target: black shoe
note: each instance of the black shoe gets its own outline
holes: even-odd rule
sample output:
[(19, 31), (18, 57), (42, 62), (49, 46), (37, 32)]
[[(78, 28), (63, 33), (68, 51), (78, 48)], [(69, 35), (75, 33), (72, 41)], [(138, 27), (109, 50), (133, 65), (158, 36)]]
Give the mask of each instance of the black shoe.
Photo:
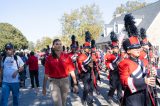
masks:
[(94, 100), (93, 102), (93, 98), (92, 100), (88, 100), (87, 103), (88, 106), (93, 106)]
[(108, 97), (107, 101), (109, 104), (113, 104), (113, 102), (112, 97)]
[(100, 95), (100, 93), (97, 89), (96, 94), (99, 95)]
[(73, 89), (71, 87), (71, 91), (73, 94)]
[(122, 103), (122, 98), (118, 99), (117, 98), (116, 103), (119, 105), (123, 104)]
[(93, 106), (93, 103), (87, 103), (88, 106)]
[(82, 100), (82, 105), (85, 106), (87, 106), (87, 102), (86, 101), (82, 99), (81, 102)]

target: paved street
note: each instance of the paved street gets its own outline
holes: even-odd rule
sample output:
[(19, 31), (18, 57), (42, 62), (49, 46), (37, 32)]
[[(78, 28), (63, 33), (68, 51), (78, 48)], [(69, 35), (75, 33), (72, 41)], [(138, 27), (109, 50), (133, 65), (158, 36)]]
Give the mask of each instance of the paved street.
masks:
[[(42, 87), (41, 87), (40, 88), (38, 95), (35, 91), (35, 90), (30, 89), (30, 81), (28, 73), (27, 72), (27, 77), (28, 77), (26, 81), (26, 87), (25, 89), (21, 89), (20, 92), (20, 106), (53, 106), (52, 99), (51, 101), (51, 96), (49, 95), (49, 91), (48, 89), (47, 96), (43, 96), (41, 92), (42, 92)], [(98, 94), (94, 93), (94, 106), (107, 106), (108, 104), (106, 100), (107, 100), (107, 96), (109, 85), (108, 87), (108, 82), (106, 78), (106, 75), (103, 71), (101, 74), (101, 79), (102, 77), (101, 85), (99, 82), (98, 84), (100, 87), (100, 95), (96, 95)], [(83, 106), (81, 102), (80, 96), (81, 98), (82, 96), (82, 86), (83, 88), (81, 81), (80, 84), (79, 91), (80, 89), (79, 95), (74, 94), (70, 93), (69, 94), (67, 101), (67, 106)], [(43, 66), (40, 66), (39, 75), (40, 82), (40, 86), (41, 86), (42, 86), (42, 84), (44, 72), (43, 70), (44, 70)], [(9, 106), (12, 106), (12, 96), (10, 96), (9, 101)], [(114, 106), (118, 106), (115, 102), (114, 105)], [(0, 89), (0, 93), (1, 95), (1, 91)]]

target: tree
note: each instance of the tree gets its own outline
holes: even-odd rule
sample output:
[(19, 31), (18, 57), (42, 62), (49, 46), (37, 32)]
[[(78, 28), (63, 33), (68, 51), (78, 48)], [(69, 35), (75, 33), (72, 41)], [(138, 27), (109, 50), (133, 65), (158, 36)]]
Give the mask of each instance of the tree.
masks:
[(6, 23), (0, 23), (0, 39), (1, 37), (0, 42), (1, 42), (0, 45), (0, 50), (3, 50), (4, 48), (4, 46), (5, 44), (10, 42), (14, 44), (15, 49), (26, 49), (28, 46), (28, 42), (25, 36), (16, 28), (10, 24)]
[(127, 1), (126, 4), (121, 4), (121, 6), (117, 7), (114, 13), (114, 15), (119, 14), (128, 13), (138, 9), (142, 8), (146, 6), (146, 2), (132, 1)]
[(95, 39), (102, 33), (102, 30), (104, 22), (102, 19), (102, 14), (99, 9), (99, 7), (94, 4), (93, 4), (89, 6), (87, 5), (78, 9), (73, 10), (70, 14), (66, 13), (65, 12), (61, 19), (62, 29), (62, 36), (60, 37), (63, 43), (67, 46), (69, 46), (71, 43), (70, 37), (74, 34), (77, 38), (77, 39), (81, 45), (82, 44), (84, 43), (84, 39), (85, 31), (90, 31), (94, 40)]
[(41, 47), (42, 43), (41, 45), (41, 41), (42, 40), (38, 39), (35, 45), (35, 49), (38, 50), (42, 49)]
[(47, 45), (51, 45), (52, 43), (52, 39), (48, 37), (44, 37), (40, 40), (37, 40), (35, 47), (36, 50), (43, 50), (41, 49), (46, 48)]

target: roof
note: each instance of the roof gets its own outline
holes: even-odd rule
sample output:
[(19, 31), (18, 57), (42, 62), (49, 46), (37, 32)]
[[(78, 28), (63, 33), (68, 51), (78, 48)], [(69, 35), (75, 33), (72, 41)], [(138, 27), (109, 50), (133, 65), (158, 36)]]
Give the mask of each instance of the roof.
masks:
[[(132, 12), (131, 12), (134, 17), (137, 18), (143, 18), (141, 22), (137, 27), (139, 28), (143, 28), (142, 27), (146, 29), (147, 30), (154, 20), (160, 11), (160, 0), (157, 1), (157, 2), (150, 4), (140, 9), (136, 10)], [(114, 25), (114, 22), (123, 23), (124, 23), (123, 21), (125, 14), (120, 15), (122, 16), (116, 17), (113, 19), (111, 21), (108, 25)], [(99, 39), (95, 42), (98, 43), (103, 43), (102, 41), (106, 42), (111, 39), (105, 39), (110, 37), (105, 37), (103, 38), (99, 38), (104, 40), (99, 40)]]
[(102, 37), (104, 36), (98, 36), (100, 37), (96, 40), (96, 44), (99, 43), (107, 43), (108, 40), (105, 39), (110, 39), (110, 36)]
[[(156, 2), (148, 5), (140, 9), (136, 10), (132, 12), (131, 12), (134, 17), (135, 15), (135, 18), (139, 18), (143, 17), (143, 18), (142, 22), (138, 25), (138, 28), (141, 28), (142, 27), (146, 29), (147, 30), (157, 15), (160, 11), (160, 0)], [(125, 14), (122, 14), (122, 15), (113, 19), (110, 23), (112, 25), (115, 23), (113, 22), (123, 21)]]

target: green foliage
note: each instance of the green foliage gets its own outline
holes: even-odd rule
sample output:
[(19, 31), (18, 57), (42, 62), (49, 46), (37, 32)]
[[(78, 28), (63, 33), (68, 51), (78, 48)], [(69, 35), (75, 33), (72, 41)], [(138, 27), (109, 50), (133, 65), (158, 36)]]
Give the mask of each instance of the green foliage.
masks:
[(17, 49), (26, 49), (28, 46), (28, 42), (25, 36), (16, 28), (10, 24), (6, 23), (0, 23), (0, 39), (1, 37), (0, 42), (1, 42), (0, 45), (0, 50), (3, 50), (4, 49), (4, 45), (9, 42), (13, 43), (16, 50)]
[(102, 14), (99, 9), (99, 7), (94, 4), (89, 6), (88, 5), (72, 11), (71, 12), (70, 14), (66, 13), (65, 12), (61, 19), (62, 29), (62, 36), (60, 38), (62, 41), (64, 45), (69, 46), (71, 43), (70, 37), (74, 34), (81, 45), (83, 44), (85, 40), (84, 39), (85, 31), (90, 31), (92, 35), (92, 38), (95, 39), (99, 36), (102, 32), (103, 25), (104, 23), (102, 19)]
[(46, 48), (47, 45), (51, 45), (52, 43), (52, 39), (48, 37), (44, 37), (40, 40), (37, 40), (35, 47), (35, 49), (39, 51), (45, 48)]
[(117, 7), (114, 13), (114, 15), (119, 14), (128, 13), (138, 9), (142, 8), (146, 6), (146, 2), (132, 1), (127, 1), (126, 4), (121, 4), (121, 6)]

